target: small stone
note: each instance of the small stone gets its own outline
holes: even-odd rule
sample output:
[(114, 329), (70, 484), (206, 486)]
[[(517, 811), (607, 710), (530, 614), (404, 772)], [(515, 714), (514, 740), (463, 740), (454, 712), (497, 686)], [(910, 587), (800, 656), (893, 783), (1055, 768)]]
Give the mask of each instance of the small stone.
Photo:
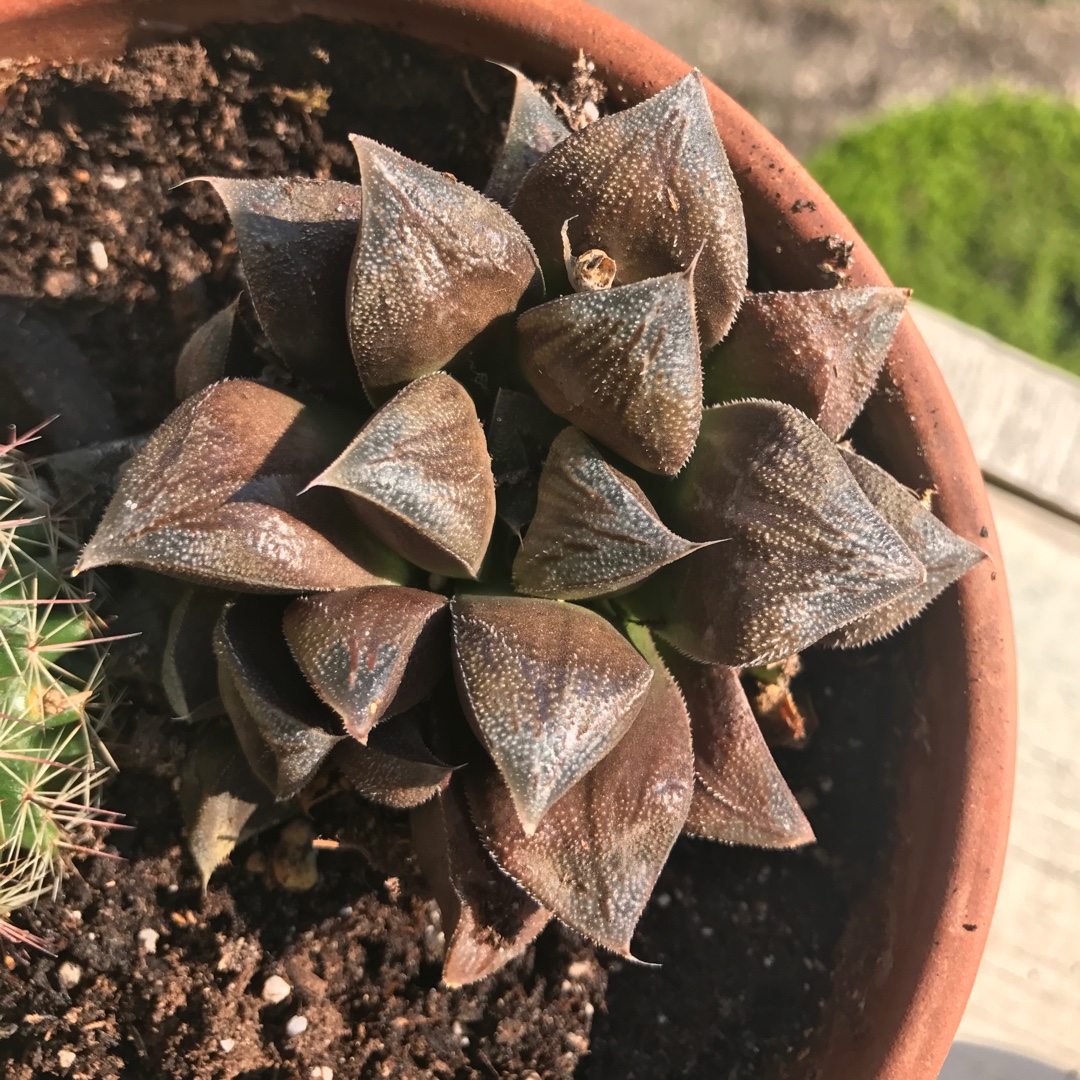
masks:
[(57, 974), (60, 985), (66, 990), (70, 990), (77, 986), (82, 976), (82, 970), (80, 966), (69, 961), (65, 961), (57, 968)]
[(333, 1080), (334, 1072), (330, 1066), (323, 1065), (319, 1066), (315, 1066), (311, 1069), (310, 1076), (311, 1080)]
[(61, 1049), (58, 1053), (58, 1063), (61, 1069), (66, 1070), (70, 1068), (74, 1063), (76, 1059), (76, 1054), (69, 1049)]
[(229, 1054), (235, 1047), (236, 1043), (234, 1039), (230, 1038), (227, 1038), (219, 1040), (219, 1047), (223, 1054)]
[(292, 990), (291, 985), (284, 979), (277, 975), (271, 975), (264, 983), (261, 996), (263, 1001), (272, 1004), (277, 1004), (288, 998)]
[(289, 1037), (296, 1037), (304, 1033), (308, 1027), (308, 1021), (306, 1017), (302, 1015), (295, 1015), (287, 1021), (285, 1028), (285, 1034)]
[(52, 298), (58, 298), (69, 294), (75, 291), (79, 284), (77, 275), (73, 271), (61, 270), (50, 270), (44, 276), (42, 283), (42, 288), (46, 295)]
[(102, 272), (108, 269), (109, 263), (108, 255), (102, 241), (94, 239), (88, 246), (88, 252), (92, 265), (97, 271)]
[(139, 930), (137, 934), (137, 940), (141, 951), (147, 954), (155, 954), (160, 935), (156, 930), (148, 927)]

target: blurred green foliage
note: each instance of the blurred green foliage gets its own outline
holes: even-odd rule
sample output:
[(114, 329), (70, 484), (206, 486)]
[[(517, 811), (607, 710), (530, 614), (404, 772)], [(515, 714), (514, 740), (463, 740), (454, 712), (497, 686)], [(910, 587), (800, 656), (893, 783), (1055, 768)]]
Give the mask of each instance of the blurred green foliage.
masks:
[(1080, 108), (1052, 98), (997, 92), (985, 98), (958, 96), (924, 108), (903, 110), (846, 135), (820, 150), (807, 166), (855, 225), (897, 284), (912, 287), (918, 298), (1025, 350), (1080, 374)]

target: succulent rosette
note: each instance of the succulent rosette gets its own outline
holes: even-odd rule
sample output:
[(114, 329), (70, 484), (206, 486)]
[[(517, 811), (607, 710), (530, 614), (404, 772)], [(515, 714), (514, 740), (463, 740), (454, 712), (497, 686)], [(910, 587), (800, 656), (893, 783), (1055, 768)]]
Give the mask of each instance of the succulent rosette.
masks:
[(571, 131), (537, 88), (519, 74), (506, 140), (485, 195), (369, 139), (353, 136), (361, 181), (209, 179), (232, 217), (253, 311), (268, 345), (292, 375), (285, 388), (227, 376), (241, 327), (235, 304), (198, 330), (179, 357), (176, 386), (183, 401), (131, 463), (80, 565), (126, 563), (191, 583), (173, 618), (164, 679), (177, 711), (196, 716), (222, 702), (245, 763), (266, 799), (291, 800), (326, 769), (376, 803), (412, 810), (415, 846), (445, 916), (448, 984), (483, 978), (520, 953), (551, 917), (628, 957), (633, 930), (680, 832), (735, 843), (787, 848), (812, 840), (812, 830), (774, 763), (743, 688), (740, 670), (784, 660), (817, 642), (856, 647), (895, 630), (982, 556), (896, 480), (841, 441), (876, 383), (908, 294), (892, 287), (747, 293), (747, 238), (739, 194), (697, 72), (646, 101)]

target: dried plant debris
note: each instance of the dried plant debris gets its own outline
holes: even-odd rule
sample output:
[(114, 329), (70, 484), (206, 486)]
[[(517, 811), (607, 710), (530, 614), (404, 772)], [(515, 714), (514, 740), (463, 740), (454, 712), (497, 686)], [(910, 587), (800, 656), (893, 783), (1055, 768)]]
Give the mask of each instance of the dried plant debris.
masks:
[[(504, 146), (484, 195), (369, 138), (354, 137), (360, 182), (209, 180), (232, 215), (254, 312), (294, 387), (231, 378), (228, 357), (246, 331), (231, 309), (211, 319), (183, 351), (177, 385), (183, 401), (134, 459), (81, 564), (130, 563), (193, 583), (174, 617), (165, 667), (171, 702), (181, 715), (229, 714), (229, 745), (191, 769), (191, 840), (204, 881), (238, 836), (328, 775), (381, 806), (411, 808), (415, 847), (444, 914), (447, 984), (480, 980), (522, 953), (550, 918), (625, 956), (660, 871), (680, 833), (779, 849), (811, 842), (813, 830), (774, 763), (767, 741), (796, 743), (808, 733), (790, 686), (798, 652), (820, 641), (851, 647), (893, 632), (982, 556), (884, 471), (837, 443), (873, 392), (907, 296), (899, 289), (747, 294), (747, 236), (738, 191), (697, 72), (630, 109), (601, 117), (594, 72), (583, 57), (564, 96), (546, 97), (519, 72)], [(376, 411), (341, 390), (343, 365)], [(768, 673), (748, 669), (781, 664), (771, 697)]]

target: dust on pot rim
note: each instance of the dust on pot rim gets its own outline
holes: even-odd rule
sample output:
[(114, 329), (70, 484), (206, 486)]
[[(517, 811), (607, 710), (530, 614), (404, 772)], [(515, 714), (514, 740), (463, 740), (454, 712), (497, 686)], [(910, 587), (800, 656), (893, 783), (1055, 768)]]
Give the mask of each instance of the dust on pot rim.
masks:
[[(861, 433), (897, 477), (912, 487), (933, 487), (940, 516), (954, 530), (991, 554), (922, 618), (927, 663), (920, 682), (920, 735), (908, 750), (898, 790), (897, 844), (877, 887), (856, 906), (841, 945), (832, 995), (813, 1052), (788, 1075), (916, 1080), (935, 1078), (960, 1021), (984, 946), (1004, 861), (1015, 751), (1016, 694), (1011, 622), (995, 527), (978, 467), (940, 372), (907, 315), (895, 338), (882, 384), (868, 405)], [(253, 0), (138, 3), (131, 0), (7, 0), (0, 9), (4, 54), (20, 62), (58, 62), (116, 55), (129, 45), (195, 30), (212, 21), (283, 21), (303, 14), (366, 22), (479, 57), (496, 57), (535, 72), (566, 73), (582, 48), (618, 103), (634, 104), (687, 73), (688, 65), (635, 30), (579, 0), (400, 0), (391, 6), (374, 0)], [(829, 288), (839, 269), (851, 285), (889, 285), (890, 281), (854, 229), (792, 156), (736, 103), (706, 80), (709, 99), (742, 195), (753, 257), (778, 289)]]

